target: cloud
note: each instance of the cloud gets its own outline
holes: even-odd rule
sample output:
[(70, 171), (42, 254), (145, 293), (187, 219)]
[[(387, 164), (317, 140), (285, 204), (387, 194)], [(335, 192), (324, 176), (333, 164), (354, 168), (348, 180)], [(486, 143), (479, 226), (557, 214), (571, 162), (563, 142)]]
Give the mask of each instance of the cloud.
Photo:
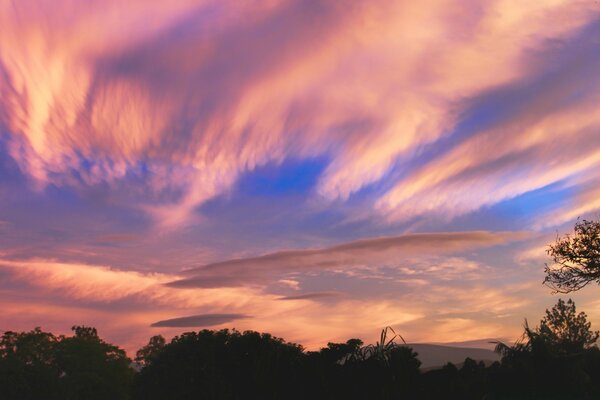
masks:
[[(376, 207), (391, 220), (408, 220), (416, 216), (443, 217), (448, 219), (477, 210), (568, 179), (578, 179), (582, 176), (597, 179), (600, 162), (600, 137), (597, 133), (600, 128), (600, 118), (595, 106), (600, 100), (598, 89), (600, 82), (593, 77), (600, 66), (600, 57), (588, 55), (598, 53), (598, 42), (593, 39), (600, 31), (600, 25), (596, 22), (560, 46), (560, 51), (555, 49), (539, 56), (537, 63), (547, 63), (553, 67), (540, 67), (536, 76), (512, 83), (511, 87), (500, 89), (478, 99), (481, 107), (496, 107), (497, 118), (488, 129), (482, 129), (397, 182), (377, 203)], [(571, 210), (571, 214), (555, 220), (571, 218), (574, 214), (598, 207), (586, 198), (582, 210)]]
[[(324, 156), (331, 160), (320, 179), (316, 192), (328, 199), (343, 199), (382, 179), (395, 166), (409, 162), (422, 148), (450, 135), (466, 109), (464, 100), (538, 72), (528, 68), (530, 49), (544, 49), (575, 34), (596, 17), (592, 3), (567, 1), (539, 2), (525, 7), (518, 1), (468, 2), (459, 12), (449, 0), (421, 2), (351, 1), (341, 5), (325, 1), (284, 1), (232, 4), (214, 1), (152, 2), (103, 2), (102, 13), (94, 3), (43, 3), (23, 1), (1, 7), (0, 22), (5, 33), (0, 40), (0, 123), (8, 128), (10, 154), (37, 186), (93, 187), (107, 185), (123, 205), (143, 210), (167, 228), (190, 224), (199, 205), (231, 188), (241, 174), (267, 163), (280, 163), (285, 159)], [(410, 209), (412, 202), (396, 190), (382, 200), (380, 207)], [(432, 204), (441, 204), (432, 194)]]
[(300, 282), (296, 281), (298, 280), (288, 279), (281, 279), (277, 281), (279, 284), (294, 290), (300, 290)]
[(100, 236), (96, 238), (96, 241), (102, 243), (108, 242), (121, 243), (125, 243), (134, 242), (140, 240), (140, 238), (138, 235), (130, 234), (115, 234), (111, 235), (106, 235)]
[[(94, 266), (62, 264), (39, 260), (14, 262), (3, 260), (0, 264), (0, 270), (9, 274), (0, 281), (0, 300), (8, 309), (0, 318), (2, 326), (12, 329), (27, 329), (42, 324), (44, 328), (66, 333), (72, 324), (85, 323), (98, 327), (102, 331), (108, 331), (108, 338), (126, 346), (129, 351), (133, 351), (144, 343), (152, 332), (147, 329), (153, 323), (160, 324), (166, 334), (177, 334), (182, 323), (225, 323), (235, 315), (237, 328), (260, 330), (302, 342), (311, 348), (325, 343), (322, 338), (342, 337), (347, 334), (348, 321), (358, 318), (365, 322), (365, 329), (376, 331), (378, 325), (391, 321), (407, 321), (415, 318), (415, 312), (396, 305), (389, 301), (369, 300), (365, 301), (347, 300), (339, 302), (324, 312), (318, 302), (280, 301), (278, 296), (247, 288), (186, 290), (171, 288), (160, 285), (164, 277), (160, 275), (135, 273)], [(170, 316), (199, 309), (206, 310), (205, 314), (196, 314), (203, 319), (172, 321)], [(323, 335), (322, 329), (327, 330), (327, 335)]]
[(359, 240), (321, 249), (288, 250), (271, 253), (260, 256), (229, 260), (205, 265), (184, 272), (189, 277), (168, 283), (172, 288), (236, 286), (260, 283), (272, 279), (271, 275), (275, 273), (283, 274), (287, 273), (344, 269), (349, 270), (355, 267), (393, 265), (405, 260), (410, 256), (452, 253), (484, 247), (488, 247), (526, 238), (526, 234), (522, 232), (496, 232), (476, 231), (478, 232), (457, 232), (419, 233)]
[[(185, 308), (190, 307), (218, 310), (234, 304), (238, 307), (242, 307), (257, 296), (263, 297), (261, 292), (250, 288), (222, 289), (207, 289), (200, 291), (181, 291), (164, 285), (181, 276), (161, 273), (147, 273), (113, 269), (105, 266), (65, 263), (38, 259), (18, 261), (10, 260), (0, 260), (0, 271), (4, 271), (8, 274), (5, 280), (16, 287), (16, 283), (26, 284), (49, 297), (80, 300), (98, 304), (111, 304), (128, 301), (134, 304), (162, 306)], [(277, 296), (263, 296), (267, 301), (275, 299)]]
[(151, 324), (151, 327), (206, 327), (220, 325), (242, 319), (249, 318), (249, 316), (242, 314), (203, 314), (201, 315), (196, 315), (163, 320)]
[(310, 293), (306, 293), (297, 295), (285, 296), (279, 298), (278, 300), (309, 300), (326, 298), (335, 297), (342, 295), (342, 293), (338, 292), (314, 292)]
[(572, 223), (579, 218), (588, 219), (597, 219), (600, 214), (600, 176), (594, 169), (590, 169), (589, 173), (577, 175), (567, 181), (562, 185), (563, 189), (571, 191), (573, 194), (564, 201), (557, 204), (549, 211), (540, 215), (536, 222), (535, 229), (541, 229), (554, 226), (558, 226), (570, 222)]
[[(466, 0), (459, 9), (451, 0), (429, 0), (424, 2), (285, 0), (234, 3), (213, 0), (68, 2), (24, 0), (0, 3), (0, 153), (1, 169), (0, 224), (0, 303), (6, 305), (0, 326), (26, 330), (45, 321), (60, 331), (78, 323), (95, 324), (132, 350), (157, 329), (148, 326), (176, 315), (236, 314), (253, 316), (235, 321), (238, 328), (263, 330), (312, 347), (356, 335), (370, 342), (384, 325), (394, 325), (410, 340), (462, 340), (479, 336), (519, 334), (523, 316), (537, 316), (549, 304), (541, 285), (543, 265), (525, 248), (517, 269), (509, 242), (530, 239), (526, 234), (493, 230), (544, 229), (598, 210), (599, 162), (598, 6), (593, 1)], [(237, 214), (224, 198), (237, 195), (236, 183), (255, 172), (316, 159), (321, 163), (309, 186), (298, 189), (305, 204), (270, 206), (256, 197)], [(547, 187), (560, 187), (562, 197), (539, 211), (536, 206), (524, 227), (493, 206)], [(416, 229), (447, 232), (380, 237)], [(362, 216), (343, 226), (335, 225), (347, 215)], [(367, 236), (376, 237), (330, 246), (326, 244)], [(326, 302), (325, 293), (345, 293)], [(177, 327), (162, 327), (165, 333), (178, 333)], [(221, 214), (207, 211), (218, 202)], [(297, 184), (294, 178), (285, 175), (286, 184)], [(203, 265), (183, 273), (181, 268)]]
[[(441, 272), (437, 269), (441, 262), (436, 262), (429, 268), (422, 264), (429, 281), (426, 286), (400, 283), (392, 279), (374, 279), (366, 282), (361, 274), (335, 277), (336, 290), (307, 291), (297, 297), (292, 288), (288, 296), (269, 294), (267, 288), (259, 289), (250, 287), (178, 289), (162, 284), (178, 276), (115, 270), (100, 266), (63, 264), (49, 261), (0, 261), (0, 271), (5, 273), (0, 281), (0, 300), (6, 307), (6, 312), (0, 318), (0, 324), (8, 329), (28, 329), (41, 324), (44, 328), (66, 333), (73, 324), (83, 323), (95, 326), (108, 334), (108, 338), (126, 346), (129, 351), (136, 351), (158, 327), (164, 335), (180, 334), (182, 324), (230, 323), (224, 315), (253, 316), (234, 320), (239, 330), (249, 329), (272, 333), (314, 349), (331, 341), (344, 341), (351, 337), (359, 337), (371, 343), (382, 327), (392, 326), (410, 341), (447, 341), (488, 336), (517, 337), (521, 326), (524, 309), (536, 303), (540, 313), (547, 300), (539, 282), (515, 285), (504, 281), (514, 279), (507, 270), (500, 271), (488, 268), (476, 278), (430, 279)], [(205, 316), (210, 315), (222, 318), (177, 321), (170, 324), (173, 315)], [(323, 288), (328, 286), (327, 273), (312, 276)], [(324, 299), (335, 293), (345, 293), (329, 302), (301, 300)], [(302, 285), (311, 288), (311, 283), (303, 278)], [(464, 261), (455, 260), (459, 268)]]

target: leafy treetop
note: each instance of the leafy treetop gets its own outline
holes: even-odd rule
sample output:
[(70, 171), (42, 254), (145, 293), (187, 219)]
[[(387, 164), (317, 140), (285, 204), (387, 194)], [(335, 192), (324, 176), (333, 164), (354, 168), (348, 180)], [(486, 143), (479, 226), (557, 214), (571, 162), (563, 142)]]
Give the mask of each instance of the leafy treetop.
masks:
[(576, 222), (572, 236), (568, 234), (563, 237), (558, 237), (555, 243), (549, 246), (547, 252), (553, 259), (554, 265), (546, 266), (544, 283), (555, 291), (561, 293), (567, 293), (581, 289), (591, 282), (600, 283), (600, 221), (593, 221), (583, 220)]

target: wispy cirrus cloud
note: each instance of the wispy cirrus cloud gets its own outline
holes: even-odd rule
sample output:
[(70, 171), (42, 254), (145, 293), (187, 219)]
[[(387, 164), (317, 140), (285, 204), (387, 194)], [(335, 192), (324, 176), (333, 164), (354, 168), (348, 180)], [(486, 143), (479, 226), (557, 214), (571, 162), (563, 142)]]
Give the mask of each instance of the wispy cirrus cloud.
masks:
[[(407, 219), (422, 215), (452, 217), (471, 212), (568, 179), (580, 180), (582, 175), (596, 179), (600, 157), (600, 140), (597, 133), (600, 128), (600, 118), (595, 106), (600, 100), (597, 89), (600, 83), (594, 79), (595, 72), (600, 66), (600, 57), (588, 57), (591, 51), (597, 54), (598, 42), (593, 39), (600, 31), (600, 24), (596, 23), (565, 43), (570, 49), (559, 52), (555, 49), (540, 57), (539, 62), (554, 60), (553, 65), (543, 68), (539, 76), (515, 83), (512, 88), (504, 89), (480, 99), (483, 106), (489, 100), (487, 107), (502, 104), (495, 121), (491, 122), (491, 126), (467, 138), (442, 155), (419, 167), (416, 171), (400, 181), (377, 202), (377, 207), (392, 219)], [(589, 199), (582, 203), (591, 208)], [(518, 99), (526, 95), (526, 100)]]
[[(514, 1), (471, 2), (458, 13), (450, 1), (434, 0), (424, 3), (352, 2), (341, 6), (327, 2), (305, 3), (293, 0), (230, 6), (217, 2), (154, 2), (106, 3), (101, 14), (88, 2), (69, 7), (66, 15), (61, 4), (8, 3), (3, 6), (0, 21), (5, 29), (0, 49), (3, 123), (12, 134), (11, 155), (36, 182), (70, 186), (110, 184), (113, 194), (119, 192), (164, 224), (174, 226), (187, 222), (197, 206), (232, 186), (240, 174), (268, 162), (281, 162), (284, 158), (326, 155), (331, 159), (318, 184), (317, 192), (329, 199), (344, 198), (383, 177), (397, 162), (406, 162), (423, 146), (450, 134), (464, 109), (463, 100), (536, 72), (523, 66), (532, 58), (524, 49), (540, 48), (572, 36), (596, 16), (592, 3), (567, 1), (541, 2), (525, 7)], [(405, 196), (395, 191), (381, 201), (388, 207), (403, 206)]]

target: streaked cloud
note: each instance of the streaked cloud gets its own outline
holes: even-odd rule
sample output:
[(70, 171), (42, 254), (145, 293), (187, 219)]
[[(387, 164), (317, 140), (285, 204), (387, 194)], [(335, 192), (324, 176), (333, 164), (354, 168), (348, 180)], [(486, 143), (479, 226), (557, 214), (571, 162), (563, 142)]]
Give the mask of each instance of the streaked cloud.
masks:
[(305, 272), (311, 270), (343, 269), (379, 265), (394, 265), (409, 256), (451, 253), (502, 244), (527, 237), (525, 232), (502, 232), (496, 233), (480, 231), (482, 232), (449, 232), (409, 234), (392, 237), (385, 237), (359, 240), (323, 249), (291, 250), (272, 253), (256, 257), (229, 260), (206, 265), (186, 271), (187, 278), (168, 283), (173, 287), (210, 287), (246, 285), (272, 279), (269, 275), (275, 273)]
[[(9, 152), (34, 181), (41, 185), (93, 186), (107, 184), (168, 227), (192, 221), (193, 209), (232, 186), (240, 174), (268, 162), (280, 162), (288, 156), (306, 157), (326, 154), (331, 160), (316, 190), (328, 199), (343, 198), (380, 179), (396, 164), (406, 162), (424, 146), (451, 134), (466, 106), (462, 101), (518, 79), (526, 79), (539, 71), (524, 66), (533, 60), (529, 48), (547, 49), (549, 43), (567, 41), (598, 14), (591, 1), (551, 1), (524, 7), (516, 1), (469, 2), (457, 13), (452, 1), (434, 0), (425, 3), (351, 2), (342, 6), (326, 2), (289, 1), (228, 5), (216, 2), (132, 2), (127, 5), (108, 1), (101, 10), (89, 3), (65, 6), (61, 4), (8, 3), (2, 8), (1, 21), (6, 33), (1, 43), (3, 123), (12, 134)], [(387, 208), (413, 210), (406, 190), (413, 191), (418, 183), (399, 183), (403, 189), (395, 189), (378, 203)], [(527, 189), (502, 189), (490, 202)], [(441, 196), (436, 189), (429, 196), (428, 207), (439, 204)], [(452, 161), (445, 174), (467, 169)], [(525, 135), (533, 137), (543, 128), (533, 125)], [(451, 160), (456, 159), (469, 150), (457, 150)], [(552, 178), (541, 176), (538, 185)], [(132, 177), (144, 183), (132, 185)]]
[(310, 300), (327, 298), (334, 297), (342, 295), (342, 293), (336, 292), (314, 292), (310, 293), (305, 293), (296, 295), (284, 296), (279, 298), (278, 300)]
[(416, 215), (435, 214), (451, 217), (467, 213), (582, 174), (595, 177), (600, 159), (600, 144), (597, 132), (600, 127), (600, 117), (593, 106), (600, 101), (596, 91), (587, 91), (557, 110), (557, 104), (547, 99), (552, 96), (560, 99), (573, 97), (576, 92), (589, 87), (589, 69), (600, 67), (600, 59), (589, 61), (592, 65), (582, 64), (572, 61), (575, 66), (565, 66), (574, 69), (560, 72), (573, 75), (567, 87), (560, 81), (554, 82), (556, 73), (539, 83), (544, 85), (537, 98), (533, 99), (510, 120), (501, 122), (498, 127), (471, 137), (442, 156), (437, 158), (406, 179), (400, 182), (378, 202), (379, 207), (394, 218), (407, 219)]
[(220, 325), (241, 319), (250, 318), (243, 314), (204, 314), (200, 315), (181, 317), (158, 321), (150, 325), (153, 327), (212, 327), (210, 326)]

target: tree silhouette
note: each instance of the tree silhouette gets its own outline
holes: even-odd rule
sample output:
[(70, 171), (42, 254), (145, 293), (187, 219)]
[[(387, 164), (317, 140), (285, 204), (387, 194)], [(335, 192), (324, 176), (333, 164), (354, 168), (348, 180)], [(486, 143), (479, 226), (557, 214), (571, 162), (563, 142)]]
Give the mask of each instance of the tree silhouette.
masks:
[(0, 398), (8, 400), (49, 399), (61, 399), (61, 393), (59, 380), (61, 371), (55, 362), (55, 349), (59, 339), (51, 333), (45, 332), (38, 327), (29, 332), (18, 332), (6, 331), (0, 339)]
[(495, 350), (503, 355), (502, 361), (503, 373), (502, 381), (509, 385), (502, 389), (524, 393), (528, 391), (549, 397), (553, 395), (559, 395), (563, 398), (581, 398), (587, 396), (592, 376), (598, 376), (594, 366), (598, 359), (597, 349), (594, 345), (599, 336), (598, 331), (592, 331), (585, 312), (576, 313), (575, 303), (570, 299), (566, 302), (560, 298), (551, 310), (547, 310), (538, 327), (531, 329), (526, 320), (523, 338), (511, 347), (499, 342)]
[(502, 361), (488, 365), (468, 358), (456, 365), (450, 363), (433, 369), (421, 370), (418, 355), (404, 343), (396, 343), (397, 336), (391, 328), (384, 329), (377, 344), (364, 346), (360, 339), (351, 339), (344, 343), (330, 343), (318, 351), (304, 351), (302, 347), (264, 333), (231, 330), (188, 332), (175, 337), (168, 344), (160, 334), (149, 339), (149, 343), (138, 351), (136, 359), (141, 368), (136, 374), (123, 350), (102, 340), (94, 327), (74, 326), (72, 336), (57, 336), (37, 328), (29, 332), (5, 332), (0, 338), (0, 400), (28, 400), (181, 399), (239, 400), (243, 399), (414, 400), (454, 399), (467, 400), (496, 399), (600, 399), (600, 350), (594, 345), (599, 333), (592, 331), (585, 313), (577, 313), (573, 302), (560, 300), (548, 311), (537, 328), (530, 328), (526, 322), (523, 340), (514, 346), (505, 346)]
[(37, 328), (29, 332), (5, 332), (0, 339), (0, 399), (31, 400), (43, 399), (48, 400), (58, 399), (65, 400), (101, 400), (106, 399), (129, 400), (134, 371), (130, 367), (130, 361), (123, 350), (100, 339), (95, 328), (80, 326), (75, 326), (71, 337), (54, 335)]
[(151, 337), (148, 344), (137, 351), (135, 361), (142, 366), (148, 366), (157, 358), (160, 353), (166, 346), (166, 341), (162, 335), (156, 335)]
[(546, 275), (544, 283), (557, 292), (567, 293), (581, 289), (591, 282), (600, 283), (600, 221), (592, 221), (585, 220), (576, 222), (572, 236), (568, 234), (563, 237), (558, 237), (555, 243), (548, 248), (547, 252), (553, 259), (554, 264), (545, 268)]
[(591, 330), (591, 323), (587, 321), (587, 315), (583, 312), (577, 314), (575, 303), (570, 299), (566, 302), (561, 299), (559, 299), (556, 305), (550, 310), (546, 310), (546, 315), (541, 321), (538, 329), (536, 333), (552, 350), (558, 353), (569, 354), (578, 354), (589, 348), (597, 342), (600, 332)]
[(61, 380), (65, 393), (65, 399), (84, 399), (89, 400), (114, 399), (129, 399), (131, 383), (133, 379), (134, 371), (130, 366), (131, 361), (126, 355), (125, 351), (104, 341), (99, 337), (95, 328), (75, 325), (72, 329), (75, 335), (70, 337), (63, 337), (56, 346), (56, 362), (61, 371)]
[(572, 299), (564, 300), (560, 299), (550, 310), (546, 310), (538, 328), (530, 328), (526, 319), (522, 339), (513, 346), (508, 346), (502, 343), (497, 344), (496, 351), (505, 356), (512, 356), (516, 353), (530, 352), (535, 353), (548, 353), (553, 355), (568, 356), (579, 354), (593, 346), (600, 336), (600, 331), (591, 331), (591, 323), (587, 321), (587, 316), (584, 311), (577, 314), (575, 304)]
[[(136, 398), (147, 400), (158, 399), (187, 399), (191, 398), (214, 399), (232, 399), (255, 398), (259, 399), (303, 398), (298, 390), (300, 383), (299, 374), (304, 353), (300, 346), (285, 342), (268, 334), (249, 331), (242, 333), (235, 330), (223, 330), (217, 331), (204, 330), (197, 332), (187, 332), (175, 337), (158, 352), (150, 351), (150, 359), (144, 357), (145, 365), (139, 373), (136, 380)], [(155, 339), (138, 354), (145, 355), (150, 348), (160, 347), (161, 339)]]

